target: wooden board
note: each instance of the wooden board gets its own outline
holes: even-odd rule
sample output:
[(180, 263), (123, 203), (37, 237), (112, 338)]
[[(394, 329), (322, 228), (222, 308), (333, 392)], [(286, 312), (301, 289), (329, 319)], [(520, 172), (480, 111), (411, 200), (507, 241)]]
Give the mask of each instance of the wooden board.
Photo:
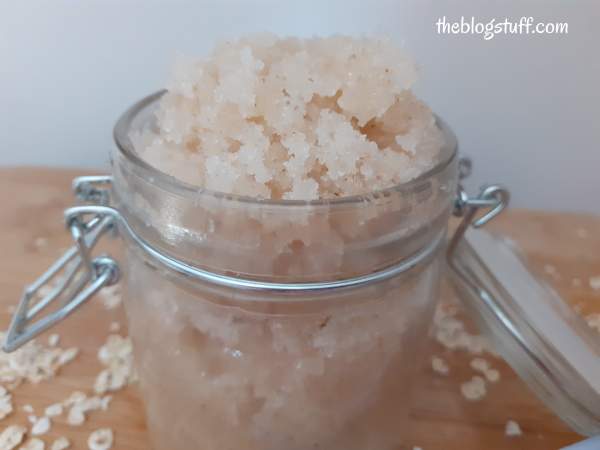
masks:
[[(469, 366), (470, 356), (460, 352), (448, 352), (432, 340), (428, 345), (428, 352), (444, 357), (450, 364), (450, 375), (446, 377), (434, 373), (425, 361), (415, 386), (411, 441), (425, 450), (491, 450), (500, 449), (545, 450), (558, 449), (579, 439), (533, 396), (508, 366), (499, 360), (493, 359), (491, 364), (500, 370), (502, 378), (499, 383), (490, 386), (488, 395), (479, 402), (467, 402), (460, 393), (460, 383), (470, 379), (473, 373)], [(0, 261), (0, 326), (7, 327), (10, 317), (9, 306), (16, 304), (24, 285), (34, 280), (56, 258), (60, 251), (70, 245), (70, 238), (62, 221), (62, 211), (74, 202), (69, 185), (73, 176), (90, 173), (83, 171), (19, 168), (0, 170), (0, 247), (2, 254)], [(581, 306), (585, 312), (600, 311), (600, 291), (593, 291), (587, 283), (590, 276), (600, 274), (600, 218), (580, 215), (514, 210), (505, 213), (490, 225), (494, 230), (508, 234), (521, 245), (537, 272), (548, 279), (570, 301)], [(22, 405), (31, 404), (39, 415), (45, 406), (64, 399), (74, 390), (90, 391), (95, 377), (101, 368), (95, 355), (108, 334), (109, 324), (115, 320), (125, 323), (122, 311), (106, 311), (99, 302), (90, 302), (76, 316), (57, 327), (55, 331), (61, 335), (61, 346), (77, 346), (82, 350), (78, 359), (69, 365), (54, 379), (37, 385), (24, 384), (13, 393), (17, 412), (2, 421), (3, 427), (12, 424), (27, 424), (26, 414), (22, 410)], [(55, 436), (66, 435), (73, 441), (75, 449), (86, 449), (89, 432), (106, 425), (114, 429), (116, 438), (115, 449), (145, 450), (149, 448), (141, 402), (134, 387), (116, 393), (109, 411), (92, 413), (88, 421), (81, 427), (68, 427), (61, 418), (56, 420), (50, 433), (42, 438), (49, 444)], [(525, 433), (520, 437), (509, 438), (505, 436), (504, 427), (508, 419), (517, 420)], [(575, 276), (582, 280), (582, 286), (574, 287), (572, 281)], [(46, 245), (34, 245), (37, 238), (47, 239)], [(548, 264), (556, 268), (556, 273), (549, 274)], [(443, 296), (453, 295), (449, 290), (444, 290)]]

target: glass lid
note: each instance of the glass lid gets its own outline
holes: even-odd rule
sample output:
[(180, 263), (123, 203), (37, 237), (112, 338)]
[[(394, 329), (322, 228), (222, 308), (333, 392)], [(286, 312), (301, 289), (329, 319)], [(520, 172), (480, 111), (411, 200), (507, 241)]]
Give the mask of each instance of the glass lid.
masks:
[(451, 279), (465, 305), (484, 333), (488, 335), (498, 351), (541, 400), (575, 431), (586, 436), (600, 435), (600, 339), (579, 315), (568, 306), (567, 302), (545, 283), (533, 275), (515, 245), (505, 238), (495, 236), (479, 228), (480, 223), (473, 221), (475, 214), (474, 210), (466, 214), (448, 249), (448, 261), (451, 271)]

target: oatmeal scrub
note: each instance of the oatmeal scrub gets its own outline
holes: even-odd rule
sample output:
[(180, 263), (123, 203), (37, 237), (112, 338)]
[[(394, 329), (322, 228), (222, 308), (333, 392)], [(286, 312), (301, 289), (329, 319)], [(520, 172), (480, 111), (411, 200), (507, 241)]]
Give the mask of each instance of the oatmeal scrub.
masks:
[[(440, 272), (439, 252), (456, 191), (455, 140), (449, 131), (437, 123), (431, 111), (409, 91), (417, 74), (411, 59), (389, 41), (341, 37), (301, 40), (259, 36), (222, 44), (206, 59), (179, 58), (166, 93), (159, 93), (140, 102), (124, 115), (115, 129), (118, 148), (113, 157), (113, 195), (119, 210), (139, 240), (126, 231), (127, 267), (125, 301), (152, 441), (156, 450), (228, 449), (267, 450), (394, 450), (406, 444), (405, 428), (412, 374), (430, 320)], [(333, 282), (367, 276), (413, 261), (395, 275), (376, 282), (316, 291), (230, 287), (187, 276), (180, 270), (166, 267), (144, 250), (145, 244), (188, 266), (219, 276), (270, 283), (304, 283)]]
[(416, 78), (416, 67), (408, 55), (388, 41), (339, 37), (307, 39), (280, 39), (267, 35), (220, 44), (206, 60), (179, 56), (167, 92), (160, 101), (156, 116), (156, 128), (133, 135), (138, 154), (150, 164), (182, 181), (215, 191), (267, 199), (311, 200), (365, 194), (409, 181), (431, 168), (439, 158), (442, 136), (430, 109), (413, 95), (410, 89)]

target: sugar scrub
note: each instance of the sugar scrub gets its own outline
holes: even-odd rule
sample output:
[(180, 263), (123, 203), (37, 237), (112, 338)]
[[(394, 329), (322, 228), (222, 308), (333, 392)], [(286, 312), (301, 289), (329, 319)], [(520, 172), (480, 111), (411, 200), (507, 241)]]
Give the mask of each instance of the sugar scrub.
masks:
[(268, 199), (310, 200), (365, 194), (411, 180), (431, 168), (439, 158), (442, 136), (430, 109), (409, 91), (417, 77), (415, 65), (408, 55), (388, 40), (337, 36), (325, 38), (299, 39), (293, 38), (279, 39), (271, 35), (261, 35), (219, 44), (208, 58), (200, 59), (179, 56), (171, 80), (157, 110), (155, 128), (135, 133), (132, 137), (138, 154), (153, 166), (187, 183), (214, 191)]
[[(390, 279), (344, 289), (319, 291), (231, 288), (184, 275), (163, 266), (125, 233), (127, 255), (124, 299), (153, 448), (157, 450), (318, 450), (395, 450), (409, 446), (406, 428), (413, 372), (431, 319), (441, 265), (437, 243), (442, 242), (456, 191), (457, 172), (451, 135), (409, 90), (416, 76), (412, 61), (388, 41), (338, 37), (303, 40), (260, 36), (220, 45), (207, 60), (179, 60), (169, 92), (145, 99), (124, 116), (116, 132), (118, 148), (113, 157), (113, 191), (117, 205), (130, 226), (148, 245), (192, 266), (218, 274), (267, 282), (290, 283), (332, 281), (362, 276), (400, 264), (430, 247), (428, 256)], [(162, 176), (129, 154), (134, 153), (172, 178)], [(279, 199), (309, 200), (328, 199), (324, 202), (284, 202)]]

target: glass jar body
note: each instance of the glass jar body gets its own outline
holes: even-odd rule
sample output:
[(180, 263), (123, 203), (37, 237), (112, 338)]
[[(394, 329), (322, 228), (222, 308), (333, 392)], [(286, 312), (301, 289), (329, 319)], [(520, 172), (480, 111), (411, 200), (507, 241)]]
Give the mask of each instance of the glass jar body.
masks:
[(186, 450), (190, 448), (268, 450), (301, 450), (317, 448), (327, 450), (394, 450), (404, 442), (410, 389), (420, 350), (430, 322), (440, 270), (440, 259), (436, 258), (406, 274), (375, 286), (322, 298), (304, 295), (301, 300), (269, 295), (252, 295), (188, 283), (163, 272), (132, 246), (127, 255), (128, 269), (126, 306), (152, 442), (156, 450)]
[(154, 249), (188, 265), (214, 274), (269, 283), (313, 283), (346, 280), (388, 270), (422, 253), (427, 255), (390, 278), (336, 289), (302, 290), (241, 289), (223, 286), (176, 272), (162, 265), (125, 231), (125, 302), (151, 438), (156, 450), (212, 449), (285, 450), (392, 450), (403, 444), (412, 378), (431, 318), (440, 275), (441, 247), (430, 244), (443, 241), (457, 186), (456, 147), (450, 132), (443, 127), (450, 139), (438, 166), (413, 182), (360, 197), (314, 202), (264, 201), (204, 191), (178, 181), (150, 167), (138, 158), (126, 136), (151, 120), (153, 100), (135, 106), (116, 127), (117, 150), (113, 155), (113, 197), (116, 207), (136, 236)]

